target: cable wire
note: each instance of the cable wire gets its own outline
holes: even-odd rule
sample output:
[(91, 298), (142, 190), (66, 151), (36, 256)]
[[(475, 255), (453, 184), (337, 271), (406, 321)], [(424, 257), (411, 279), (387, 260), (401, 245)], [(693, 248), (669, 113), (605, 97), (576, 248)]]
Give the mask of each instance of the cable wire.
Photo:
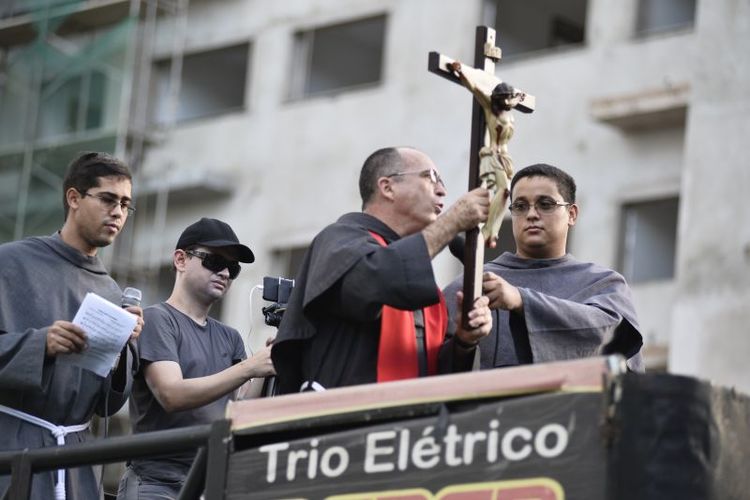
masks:
[(251, 343), (251, 339), (253, 332), (254, 325), (253, 302), (253, 293), (257, 290), (263, 290), (263, 285), (255, 285), (251, 290), (249, 296), (250, 322), (250, 326), (246, 336), (245, 343), (248, 349), (250, 349)]

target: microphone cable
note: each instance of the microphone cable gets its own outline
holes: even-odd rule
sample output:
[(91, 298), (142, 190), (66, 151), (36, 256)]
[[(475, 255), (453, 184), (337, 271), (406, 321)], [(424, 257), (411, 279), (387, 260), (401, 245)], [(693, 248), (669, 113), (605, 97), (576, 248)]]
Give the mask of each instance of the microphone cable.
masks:
[(255, 285), (251, 290), (249, 297), (250, 322), (250, 325), (245, 339), (245, 343), (248, 347), (252, 344), (250, 343), (253, 332), (254, 325), (253, 302), (253, 293), (257, 290), (263, 290), (263, 285)]

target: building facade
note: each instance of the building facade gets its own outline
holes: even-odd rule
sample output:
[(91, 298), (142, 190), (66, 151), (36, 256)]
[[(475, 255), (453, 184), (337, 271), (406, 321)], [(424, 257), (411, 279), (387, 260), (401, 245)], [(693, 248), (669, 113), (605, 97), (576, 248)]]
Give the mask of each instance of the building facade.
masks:
[[(117, 247), (105, 253), (122, 284), (143, 287), (147, 301), (163, 300), (171, 290), (170, 255), (181, 229), (204, 215), (227, 220), (256, 253), (256, 263), (245, 268), (216, 314), (249, 335), (249, 345), (258, 345), (275, 332), (261, 321), (264, 302), (256, 288), (265, 276), (292, 276), (312, 236), (344, 212), (360, 210), (357, 181), (362, 162), (370, 152), (385, 145), (412, 145), (432, 155), (448, 185), (448, 203), (466, 190), (471, 108), (469, 92), (427, 72), (427, 53), (434, 50), (471, 63), (476, 25), (494, 26), (503, 55), (496, 76), (537, 96), (536, 112), (516, 115), (516, 133), (509, 147), (517, 168), (537, 162), (553, 163), (571, 173), (579, 184), (580, 216), (568, 248), (576, 257), (619, 269), (631, 283), (647, 344), (648, 366), (698, 376), (750, 392), (750, 369), (743, 356), (750, 351), (750, 237), (749, 210), (741, 201), (750, 179), (741, 148), (750, 133), (750, 61), (745, 55), (750, 45), (750, 0), (438, 0), (182, 0), (143, 2), (136, 0), (44, 0), (34, 9), (11, 6), (0, 12), (0, 166), (3, 194), (1, 228), (3, 240), (52, 230), (59, 225), (59, 176), (67, 161), (78, 149), (108, 149), (129, 159), (136, 169), (137, 213)], [(434, 261), (438, 281), (445, 285), (461, 271), (460, 264), (446, 252)], [(500, 233), (506, 248), (512, 240), (506, 223)]]

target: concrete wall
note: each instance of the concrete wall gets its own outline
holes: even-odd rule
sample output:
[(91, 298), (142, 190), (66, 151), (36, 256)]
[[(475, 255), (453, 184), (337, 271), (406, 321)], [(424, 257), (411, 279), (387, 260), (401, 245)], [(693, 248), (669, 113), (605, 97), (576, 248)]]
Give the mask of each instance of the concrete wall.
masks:
[(726, 0), (718, 2), (702, 2), (699, 7), (696, 55), (693, 68), (694, 93), (689, 116), (685, 155), (685, 172), (682, 185), (682, 219), (679, 235), (677, 294), (672, 316), (670, 366), (673, 372), (699, 375), (722, 384), (735, 385), (746, 392), (750, 392), (750, 267), (750, 209), (745, 201), (750, 183), (746, 146), (750, 133), (750, 101), (747, 91), (750, 87), (750, 58), (746, 57), (750, 40), (750, 1)]
[[(252, 311), (256, 345), (274, 330), (261, 325), (258, 295), (249, 303), (250, 290), (266, 276), (284, 272), (277, 250), (307, 244), (318, 231), (343, 213), (360, 209), (356, 185), (361, 162), (372, 150), (385, 145), (413, 145), (433, 156), (448, 184), (448, 203), (466, 190), (471, 100), (468, 92), (426, 71), (427, 53), (433, 49), (469, 63), (473, 58), (474, 27), (482, 23), (485, 6), (481, 0), (319, 0), (272, 2), (258, 0), (192, 1), (186, 50), (198, 50), (247, 41), (251, 43), (246, 110), (178, 125), (149, 148), (143, 172), (150, 179), (225, 175), (232, 179), (232, 196), (170, 204), (166, 226), (155, 241), (151, 216), (140, 217), (135, 254), (146, 256), (155, 244), (166, 260), (181, 229), (204, 214), (226, 220), (254, 250), (258, 261), (241, 273), (222, 309), (223, 319), (244, 332), (250, 328)], [(747, 330), (748, 269), (750, 233), (742, 187), (750, 186), (739, 148), (743, 137), (748, 137), (748, 60), (748, 0), (700, 2), (695, 29), (634, 39), (636, 0), (589, 0), (586, 45), (499, 62), (497, 76), (537, 96), (537, 111), (530, 115), (518, 114), (511, 152), (518, 167), (537, 162), (554, 163), (577, 178), (581, 213), (570, 250), (579, 258), (614, 267), (617, 263), (621, 204), (681, 194), (676, 278), (632, 287), (648, 343), (671, 344), (670, 366), (678, 372), (695, 374), (750, 390), (748, 370), (739, 358), (750, 351)], [(293, 41), (295, 31), (382, 13), (387, 15), (383, 80), (378, 86), (292, 102), (287, 92)], [(600, 99), (660, 92), (688, 83), (688, 121), (656, 128), (628, 130), (602, 122), (592, 115), (592, 103)], [(440, 255), (434, 262), (439, 283), (446, 284), (461, 270), (451, 255)], [(165, 55), (170, 49), (169, 36), (164, 36), (158, 51)], [(168, 19), (161, 33), (171, 33)]]

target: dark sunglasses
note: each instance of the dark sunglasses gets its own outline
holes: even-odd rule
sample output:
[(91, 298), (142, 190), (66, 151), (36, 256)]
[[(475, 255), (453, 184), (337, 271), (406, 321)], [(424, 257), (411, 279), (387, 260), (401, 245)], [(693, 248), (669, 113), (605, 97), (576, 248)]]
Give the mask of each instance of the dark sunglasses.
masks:
[(230, 279), (235, 279), (238, 275), (240, 273), (241, 267), (238, 261), (229, 260), (219, 255), (195, 250), (185, 250), (185, 253), (200, 259), (203, 267), (217, 274), (223, 270), (228, 269)]

